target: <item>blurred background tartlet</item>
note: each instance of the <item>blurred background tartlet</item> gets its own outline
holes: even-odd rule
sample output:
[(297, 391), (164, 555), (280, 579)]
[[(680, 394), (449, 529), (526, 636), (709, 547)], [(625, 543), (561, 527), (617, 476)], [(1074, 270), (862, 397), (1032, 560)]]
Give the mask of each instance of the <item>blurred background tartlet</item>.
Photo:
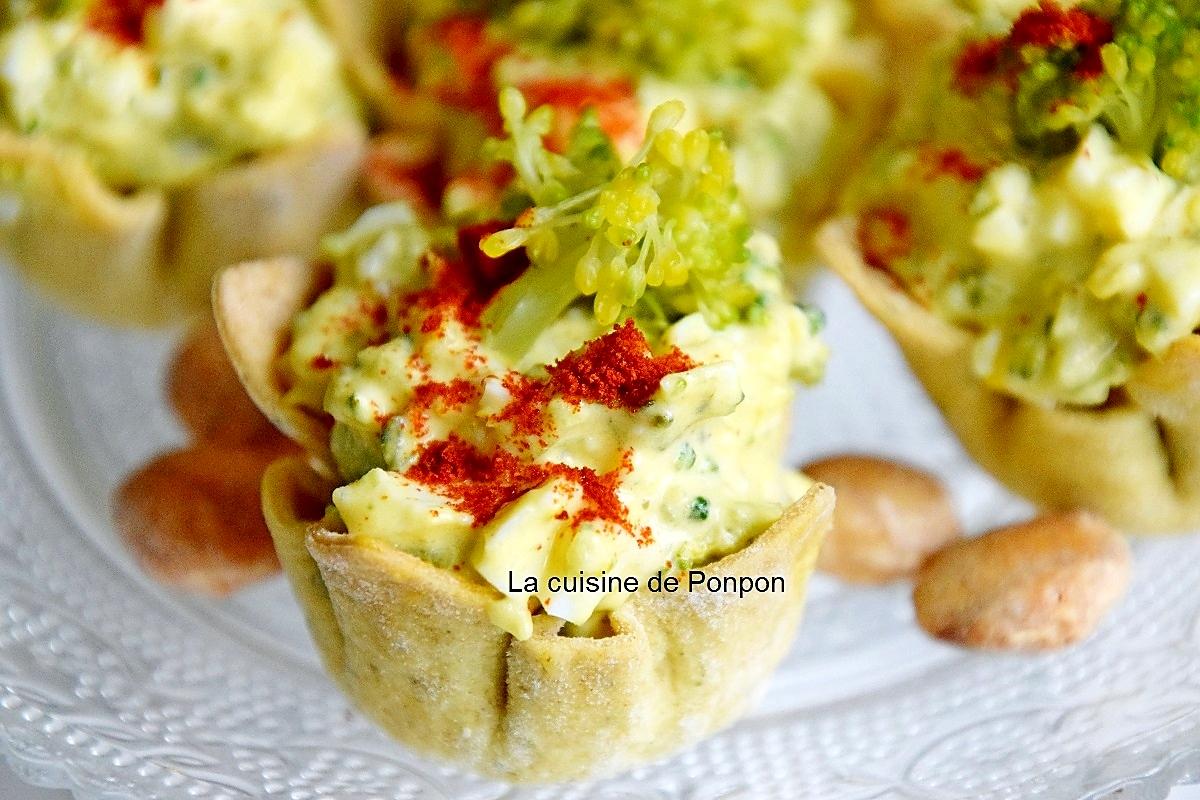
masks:
[(301, 0), (100, 0), (56, 3), (17, 2), (5, 5), (0, 48), (0, 246), (13, 265), (47, 291), (84, 313), (120, 323), (162, 324), (205, 311), (211, 277), (219, 266), (247, 258), (286, 253), (310, 255), (322, 233), (340, 218), (356, 181), (366, 135), (364, 120), (344, 73), (339, 51)]
[(1047, 3), (1023, 10), (1014, 20), (982, 15), (973, 30), (944, 47), (908, 98), (886, 143), (869, 159), (847, 198), (848, 217), (823, 232), (823, 254), (894, 334), (916, 372), (972, 455), (1013, 489), (1047, 508), (1091, 508), (1131, 531), (1186, 529), (1200, 523), (1200, 280), (1199, 94), (1195, 13), (1173, 3), (1091, 2), (1068, 7)]
[(582, 110), (591, 105), (626, 156), (637, 148), (648, 112), (666, 99), (685, 100), (689, 124), (721, 132), (730, 146), (745, 201), (757, 222), (781, 236), (786, 252), (803, 261), (814, 224), (830, 207), (837, 181), (878, 124), (884, 83), (880, 43), (862, 30), (855, 5), (844, 0), (772, 0), (754, 3), (587, 0), (478, 2), (321, 0), (318, 4), (334, 35), (343, 43), (360, 87), (387, 128), (432, 138), (423, 161), (408, 149), (409, 168), (451, 179), (444, 210), (454, 214), (462, 196), (495, 189), (495, 181), (481, 173), (475, 155), (483, 138), (500, 130), (495, 101), (501, 86), (516, 86), (534, 106), (548, 104), (557, 111), (553, 139), (559, 146)]

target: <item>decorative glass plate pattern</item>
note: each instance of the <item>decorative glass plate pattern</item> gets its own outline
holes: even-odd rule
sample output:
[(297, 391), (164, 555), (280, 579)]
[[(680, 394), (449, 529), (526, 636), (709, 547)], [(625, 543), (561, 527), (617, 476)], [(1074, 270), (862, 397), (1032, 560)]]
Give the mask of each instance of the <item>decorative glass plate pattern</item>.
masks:
[[(162, 399), (162, 371), (173, 336), (106, 330), (62, 315), (0, 275), (0, 750), (24, 777), (44, 785), (67, 786), (87, 800), (173, 800), (185, 798), (563, 800), (866, 800), (870, 798), (1164, 798), (1173, 784), (1200, 778), (1200, 536), (1138, 543), (1133, 591), (1093, 639), (1067, 652), (1045, 656), (975, 655), (930, 642), (913, 625), (906, 587), (850, 590), (818, 575), (795, 648), (751, 715), (726, 732), (681, 755), (618, 779), (587, 785), (518, 789), (468, 776), (408, 755), (353, 712), (320, 672), (297, 609), (280, 579), (219, 603), (178, 595), (154, 585), (133, 566), (110, 529), (110, 493), (126, 472), (183, 437)], [(837, 283), (822, 277), (814, 293), (828, 314), (835, 355), (825, 384), (799, 397), (791, 444), (796, 461), (844, 449), (889, 454), (923, 465), (950, 481), (965, 521), (974, 531), (1028, 512), (965, 458), (879, 328)]]

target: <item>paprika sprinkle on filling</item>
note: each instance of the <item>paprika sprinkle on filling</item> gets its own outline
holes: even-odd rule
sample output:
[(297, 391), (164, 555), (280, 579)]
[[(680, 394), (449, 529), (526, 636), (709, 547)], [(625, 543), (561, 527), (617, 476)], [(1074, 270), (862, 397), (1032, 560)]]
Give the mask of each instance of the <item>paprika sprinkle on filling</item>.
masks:
[[(566, 152), (550, 154), (542, 139), (553, 133), (551, 113), (522, 111), (523, 100), (508, 94), (507, 118), (517, 140), (497, 148), (512, 155), (512, 175), (503, 200), (465, 218), (486, 221), (462, 226), (434, 225), (402, 202), (373, 207), (348, 230), (325, 241), (333, 283), (296, 317), (284, 359), (290, 401), (331, 421), (328, 453), (343, 484), (331, 492), (336, 515), (351, 544), (392, 547), (497, 593), (487, 612), (492, 622), (520, 639), (532, 635), (536, 613), (579, 626), (595, 625), (627, 598), (627, 591), (553, 589), (552, 577), (613, 575), (641, 581), (681, 563), (703, 565), (748, 545), (809, 489), (809, 481), (783, 464), (783, 428), (792, 403), (791, 380), (817, 381), (827, 353), (812, 317), (785, 292), (779, 247), (764, 234), (751, 234), (740, 213), (727, 150), (704, 130), (666, 136), (683, 107), (671, 103), (651, 117), (661, 162), (656, 171), (621, 167), (615, 149), (596, 143), (604, 133), (587, 114)], [(596, 286), (580, 267), (590, 257), (603, 259)], [(644, 271), (636, 292), (617, 284)], [(600, 299), (601, 282), (617, 303), (609, 308)], [(635, 231), (643, 212), (662, 216)], [(558, 100), (575, 99), (551, 86)]]
[(313, 369), (318, 370), (327, 370), (331, 369), (337, 365), (335, 361), (325, 354), (318, 354), (311, 359), (310, 363)]
[(665, 376), (695, 368), (695, 362), (676, 347), (662, 355), (654, 356), (644, 335), (631, 320), (627, 320), (605, 335), (589, 342), (581, 349), (568, 354), (554, 364), (547, 366), (548, 380), (536, 381), (520, 374), (504, 378), (504, 385), (513, 398), (497, 417), (498, 420), (511, 422), (516, 433), (537, 435), (544, 431), (544, 410), (552, 398), (557, 397), (578, 408), (582, 403), (592, 403), (633, 412), (641, 409), (649, 403)]
[(1003, 39), (991, 38), (968, 43), (959, 55), (955, 65), (955, 84), (962, 93), (969, 95), (977, 94), (994, 75), (999, 72), (1005, 43)]
[(924, 170), (924, 177), (929, 180), (944, 176), (952, 177), (970, 183), (978, 182), (988, 173), (989, 167), (971, 159), (964, 151), (958, 148), (943, 148), (925, 147), (920, 151), (920, 160)]
[(420, 326), (421, 333), (431, 334), (440, 330), (447, 319), (456, 319), (466, 327), (473, 328), (478, 326), (484, 303), (478, 284), (473, 280), (464, 262), (458, 259), (452, 259), (430, 252), (425, 257), (428, 271), (433, 280), (429, 287), (406, 295), (402, 300), (402, 305), (418, 307), (426, 312)]
[(1104, 71), (1100, 48), (1113, 41), (1114, 30), (1111, 22), (1082, 8), (1064, 9), (1052, 0), (1044, 0), (1039, 6), (1027, 9), (1014, 21), (1008, 35), (970, 42), (961, 52), (955, 64), (955, 84), (960, 91), (970, 96), (982, 90), (989, 81), (998, 78), (1014, 90), (1017, 76), (1029, 66), (1022, 56), (1022, 49), (1032, 47), (1069, 53), (1074, 57), (1073, 75), (1082, 80), (1090, 80), (1100, 77)]
[(631, 469), (630, 453), (625, 451), (617, 468), (601, 474), (590, 468), (557, 463), (528, 463), (500, 446), (486, 454), (454, 433), (447, 438), (422, 445), (417, 461), (405, 473), (405, 477), (449, 499), (453, 507), (472, 516), (476, 527), (486, 525), (506, 506), (525, 493), (553, 478), (560, 478), (579, 485), (584, 506), (570, 520), (572, 527), (594, 521), (609, 523), (633, 535), (642, 547), (653, 540), (649, 528), (644, 526), (634, 530), (628, 517), (628, 510), (616, 493), (622, 477)]
[(516, 372), (512, 372), (502, 378), (502, 385), (512, 398), (495, 418), (498, 421), (511, 423), (514, 434), (520, 436), (540, 436), (545, 430), (544, 413), (547, 405), (553, 396), (548, 381), (540, 381)]
[(572, 524), (576, 526), (589, 521), (602, 521), (614, 524), (635, 536), (639, 545), (644, 547), (652, 543), (653, 537), (649, 526), (643, 526), (635, 530), (630, 525), (627, 508), (617, 496), (617, 490), (622, 476), (632, 470), (630, 450), (622, 453), (621, 464), (615, 469), (599, 475), (594, 470), (558, 464), (552, 466), (553, 474), (570, 478), (580, 485), (585, 502), (584, 508), (574, 517)]
[(912, 234), (911, 223), (907, 214), (897, 208), (889, 207), (870, 209), (861, 216), (858, 232), (859, 243), (866, 263), (870, 266), (881, 271), (890, 272), (895, 261), (910, 254), (912, 249)]
[(464, 407), (478, 398), (480, 390), (476, 384), (465, 378), (456, 378), (448, 382), (442, 383), (433, 381), (422, 383), (416, 386), (408, 410), (411, 429), (414, 435), (422, 435), (426, 429), (428, 414), (436, 405), (447, 411)]
[(147, 14), (163, 5), (166, 0), (96, 0), (89, 8), (86, 19), (87, 28), (105, 35), (123, 45), (141, 45), (144, 41), (144, 25)]
[(418, 307), (428, 312), (420, 325), (421, 333), (436, 333), (447, 319), (456, 319), (466, 328), (477, 328), (484, 309), (498, 291), (521, 274), (530, 265), (522, 249), (498, 258), (488, 257), (480, 251), (478, 244), (480, 239), (497, 230), (498, 223), (483, 223), (460, 229), (458, 233), (459, 253), (453, 258), (430, 252), (425, 255), (426, 270), (433, 277), (430, 287), (409, 294), (402, 298), (402, 305)]
[(661, 356), (653, 356), (644, 335), (631, 320), (627, 320), (607, 334), (588, 343), (582, 350), (571, 353), (547, 368), (554, 393), (576, 407), (585, 402), (602, 404), (610, 408), (636, 411), (647, 405), (666, 375), (691, 370), (697, 365), (676, 347)]
[(430, 442), (421, 446), (417, 460), (405, 473), (406, 478), (428, 487), (451, 500), (454, 507), (471, 515), (476, 526), (484, 525), (497, 515), (500, 509), (548, 478), (544, 465), (526, 463), (502, 447), (485, 454), (457, 435), (451, 434), (447, 439)]
[(1067, 49), (1077, 48), (1086, 52), (1096, 51), (1103, 45), (1113, 40), (1113, 26), (1109, 21), (1078, 7), (1065, 9), (1050, 0), (1045, 0), (1036, 8), (1027, 9), (1014, 22), (1008, 38), (1008, 46), (1014, 48), (1030, 45), (1046, 48), (1057, 47)]

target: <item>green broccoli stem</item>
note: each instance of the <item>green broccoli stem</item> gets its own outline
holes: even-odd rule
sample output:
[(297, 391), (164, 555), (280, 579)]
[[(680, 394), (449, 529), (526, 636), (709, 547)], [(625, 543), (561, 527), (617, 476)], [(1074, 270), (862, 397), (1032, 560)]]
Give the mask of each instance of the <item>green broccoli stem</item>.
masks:
[(487, 331), (486, 336), (488, 344), (515, 361), (525, 355), (532, 347), (540, 333), (553, 323), (580, 294), (571, 271), (550, 265), (533, 264), (517, 279), (501, 290), (485, 310), (482, 321)]

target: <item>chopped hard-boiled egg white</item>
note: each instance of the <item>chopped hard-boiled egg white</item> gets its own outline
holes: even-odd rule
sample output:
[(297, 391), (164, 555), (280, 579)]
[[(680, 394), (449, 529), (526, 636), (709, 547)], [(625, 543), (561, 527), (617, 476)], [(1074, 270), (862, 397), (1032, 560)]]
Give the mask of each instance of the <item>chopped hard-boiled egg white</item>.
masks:
[[(403, 275), (417, 260), (409, 249), (393, 245), (413, 222), (397, 217), (393, 225), (359, 227), (361, 237), (334, 239), (335, 284), (295, 319), (291, 347), (279, 363), (292, 380), (291, 400), (334, 418), (332, 449), (346, 484), (334, 492), (333, 502), (349, 536), (385, 543), (495, 589), (491, 620), (520, 639), (531, 635), (533, 613), (546, 613), (583, 632), (628, 596), (628, 581), (707, 561), (746, 545), (809, 487), (781, 462), (794, 378), (818, 378), (825, 356), (813, 317), (784, 296), (777, 249), (755, 240), (745, 274), (760, 298), (745, 319), (717, 328), (696, 311), (663, 326), (600, 325), (585, 306), (571, 306), (536, 336), (527, 353), (513, 355), (495, 348), (461, 299), (439, 305), (441, 259), (422, 259), (408, 295), (389, 278), (387, 321), (381, 320), (375, 298), (378, 275)], [(665, 364), (645, 386), (637, 369)]]
[(1147, 158), (1126, 152), (1098, 125), (1067, 155), (1038, 165), (1019, 158), (990, 167), (976, 182), (945, 174), (933, 177), (921, 167), (897, 169), (866, 190), (866, 207), (909, 207), (910, 251), (884, 266), (947, 318), (978, 332), (973, 364), (977, 373), (992, 386), (1039, 403), (1098, 404), (1127, 379), (1139, 358), (1163, 352), (1172, 342), (1200, 327), (1200, 228), (1194, 213), (1197, 190), (1167, 176)]
[(357, 123), (360, 111), (343, 77), (339, 52), (301, 0), (167, 0), (139, 5), (145, 17), (136, 19), (132, 7), (111, 12), (111, 30), (92, 22), (93, 3), (36, 4), (59, 7), (53, 12), (14, 14), (0, 38), (0, 93), (5, 127), (78, 150), (105, 180), (121, 188), (180, 184), (246, 156), (272, 151), (303, 141), (335, 126)]
[(849, 196), (866, 262), (893, 275), (915, 299), (976, 336), (973, 369), (988, 386), (1038, 404), (1099, 405), (1132, 376), (1135, 366), (1200, 328), (1198, 253), (1200, 245), (1198, 58), (1194, 40), (1198, 10), (1169, 3), (1104, 2), (1014, 4), (978, 2), (976, 27), (929, 60), (893, 130)]

